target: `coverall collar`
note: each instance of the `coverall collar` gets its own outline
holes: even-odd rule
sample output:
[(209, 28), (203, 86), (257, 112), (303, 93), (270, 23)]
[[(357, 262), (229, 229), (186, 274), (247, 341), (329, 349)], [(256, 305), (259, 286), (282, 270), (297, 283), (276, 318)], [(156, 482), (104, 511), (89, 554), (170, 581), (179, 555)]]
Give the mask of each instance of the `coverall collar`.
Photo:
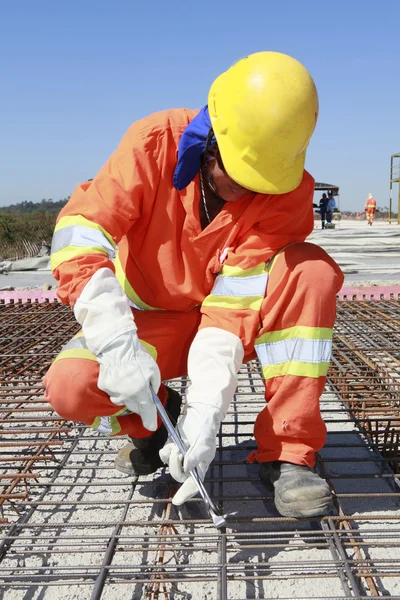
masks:
[[(237, 202), (226, 202), (221, 211), (205, 229), (201, 229), (199, 210), (200, 192), (199, 172), (201, 167), (202, 156), (206, 148), (207, 141), (211, 127), (211, 123), (207, 106), (204, 106), (184, 130), (179, 142), (178, 151), (178, 158), (173, 177), (173, 184), (176, 189), (181, 192), (181, 199), (187, 213), (192, 216), (193, 220), (191, 224), (198, 238), (204, 237), (230, 224), (234, 225), (244, 213), (255, 196), (253, 192), (249, 192), (249, 196)], [(186, 193), (186, 188), (189, 188), (194, 185), (193, 194)]]

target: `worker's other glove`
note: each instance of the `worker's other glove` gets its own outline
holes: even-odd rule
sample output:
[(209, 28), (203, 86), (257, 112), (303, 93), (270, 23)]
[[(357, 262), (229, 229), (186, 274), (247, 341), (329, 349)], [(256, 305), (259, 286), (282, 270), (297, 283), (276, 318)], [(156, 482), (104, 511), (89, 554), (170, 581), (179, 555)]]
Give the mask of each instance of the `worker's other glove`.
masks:
[(214, 407), (199, 403), (187, 405), (187, 411), (181, 419), (177, 427), (180, 436), (184, 444), (188, 449), (184, 459), (173, 441), (169, 438), (159, 453), (162, 461), (169, 465), (170, 474), (175, 480), (183, 484), (174, 496), (172, 502), (176, 505), (180, 505), (198, 493), (198, 489), (193, 479), (187, 474), (196, 467), (201, 478), (203, 480), (216, 451), (216, 438), (224, 415), (220, 410)]
[(173, 498), (173, 504), (180, 505), (198, 493), (197, 487), (188, 473), (197, 466), (201, 478), (203, 479), (215, 455), (216, 447), (216, 439), (221, 423), (225, 417), (237, 385), (237, 374), (242, 363), (244, 353), (242, 342), (236, 335), (218, 328), (205, 328), (196, 334), (190, 349), (188, 359), (188, 374), (191, 381), (187, 396), (187, 410), (177, 426), (178, 431), (187, 449), (184, 460), (173, 441), (169, 438), (160, 452), (160, 459), (169, 466), (172, 477), (183, 484)]
[(81, 324), (87, 347), (97, 358), (100, 365), (98, 387), (109, 395), (111, 401), (118, 406), (124, 406), (141, 417), (144, 427), (153, 432), (157, 427), (157, 412), (150, 392), (150, 382), (157, 393), (161, 380), (157, 364), (141, 344), (137, 336), (137, 330), (127, 298), (122, 290), (111, 269), (103, 268), (94, 274), (84, 288), (74, 307), (76, 320)]

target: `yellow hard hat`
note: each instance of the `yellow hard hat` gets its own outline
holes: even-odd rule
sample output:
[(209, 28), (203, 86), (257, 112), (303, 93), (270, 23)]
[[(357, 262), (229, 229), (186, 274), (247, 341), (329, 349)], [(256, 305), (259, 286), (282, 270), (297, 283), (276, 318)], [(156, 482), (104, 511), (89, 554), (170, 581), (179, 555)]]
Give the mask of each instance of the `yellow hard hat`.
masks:
[(282, 194), (292, 191), (300, 184), (303, 174), (307, 146), (314, 130), (318, 115), (318, 96), (314, 82), (306, 68), (296, 60), (285, 54), (265, 51), (253, 54), (239, 61), (215, 80), (210, 89), (208, 100), (209, 114), (224, 166), (228, 174), (236, 183), (255, 192), (267, 194)]

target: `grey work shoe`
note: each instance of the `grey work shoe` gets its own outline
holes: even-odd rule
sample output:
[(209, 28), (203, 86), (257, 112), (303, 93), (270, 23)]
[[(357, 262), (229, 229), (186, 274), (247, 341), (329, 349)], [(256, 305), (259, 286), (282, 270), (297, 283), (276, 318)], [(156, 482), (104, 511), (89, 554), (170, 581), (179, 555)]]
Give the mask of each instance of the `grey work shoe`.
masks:
[[(154, 472), (163, 465), (159, 455), (159, 451), (164, 445), (168, 436), (165, 426), (162, 424), (156, 432), (146, 438), (134, 438), (130, 437), (131, 442), (124, 445), (118, 453), (115, 459), (115, 469), (127, 475), (148, 475)], [(175, 424), (180, 414), (182, 399), (179, 393), (172, 389), (167, 387), (168, 392), (168, 396), (165, 408), (172, 422)]]
[(327, 482), (317, 475), (315, 471), (309, 467), (278, 461), (267, 463), (260, 463), (259, 476), (262, 483), (269, 491), (274, 491), (274, 500), (276, 508), (282, 516), (298, 518), (323, 516), (328, 514), (332, 511), (333, 505), (331, 492)]

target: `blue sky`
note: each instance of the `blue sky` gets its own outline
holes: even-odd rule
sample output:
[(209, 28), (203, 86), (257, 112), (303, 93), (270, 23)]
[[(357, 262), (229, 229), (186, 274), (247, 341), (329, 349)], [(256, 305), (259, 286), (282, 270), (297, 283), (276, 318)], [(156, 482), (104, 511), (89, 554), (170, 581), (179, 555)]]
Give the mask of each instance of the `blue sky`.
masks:
[(208, 90), (213, 79), (238, 59), (254, 51), (273, 50), (290, 54), (305, 64), (315, 79), (320, 99), (320, 118), (308, 152), (307, 167), (316, 179), (340, 185), (342, 210), (362, 209), (368, 192), (374, 193), (380, 207), (388, 204), (390, 154), (400, 151), (400, 39), (398, 0), (299, 1), (241, 0), (199, 2), (170, 0), (166, 1), (86, 0), (63, 2), (40, 0), (14, 0), (0, 3), (0, 205), (44, 198), (59, 199), (71, 194), (76, 184), (93, 176), (114, 150), (125, 131), (133, 121), (154, 111), (172, 107), (200, 107), (206, 103)]

